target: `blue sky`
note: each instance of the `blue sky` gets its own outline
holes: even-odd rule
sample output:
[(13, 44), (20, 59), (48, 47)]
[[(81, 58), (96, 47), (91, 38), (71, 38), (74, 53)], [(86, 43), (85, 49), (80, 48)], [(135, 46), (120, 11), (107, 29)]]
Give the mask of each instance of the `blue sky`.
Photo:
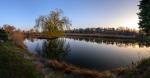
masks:
[(139, 0), (0, 0), (0, 26), (2, 26), (4, 24), (10, 24), (22, 29), (28, 29), (32, 28), (35, 24), (35, 19), (39, 17), (41, 15), (45, 15), (49, 14), (50, 11), (56, 9), (56, 8), (64, 10), (63, 11), (65, 16), (69, 17), (69, 20), (70, 18), (72, 24), (72, 28), (77, 28), (96, 27), (117, 27), (121, 26), (133, 28), (138, 28), (138, 17), (136, 13), (138, 13), (138, 8)]

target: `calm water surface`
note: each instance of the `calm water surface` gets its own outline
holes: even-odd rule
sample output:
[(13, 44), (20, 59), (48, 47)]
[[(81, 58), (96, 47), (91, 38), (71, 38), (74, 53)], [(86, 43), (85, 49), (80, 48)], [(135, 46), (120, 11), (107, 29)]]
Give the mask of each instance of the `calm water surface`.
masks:
[(50, 40), (42, 39), (26, 39), (24, 42), (24, 43), (27, 47), (27, 49), (31, 52), (39, 55), (47, 59), (58, 59), (66, 62), (80, 67), (93, 69), (102, 70), (106, 70), (115, 68), (120, 67), (125, 67), (137, 62), (144, 58), (148, 58), (150, 55), (150, 51), (149, 44), (145, 42), (141, 42), (134, 40), (127, 40), (113, 39), (109, 39), (91, 38), (59, 38), (57, 39)]

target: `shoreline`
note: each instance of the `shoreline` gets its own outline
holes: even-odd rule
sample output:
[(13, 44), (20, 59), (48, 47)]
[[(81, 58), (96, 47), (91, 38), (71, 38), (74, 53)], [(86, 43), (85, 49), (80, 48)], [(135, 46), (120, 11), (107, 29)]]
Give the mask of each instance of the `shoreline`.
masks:
[(71, 36), (84, 37), (90, 37), (103, 38), (112, 38), (125, 39), (136, 39), (138, 37), (135, 35), (125, 35), (111, 34), (72, 34), (66, 33), (65, 36)]

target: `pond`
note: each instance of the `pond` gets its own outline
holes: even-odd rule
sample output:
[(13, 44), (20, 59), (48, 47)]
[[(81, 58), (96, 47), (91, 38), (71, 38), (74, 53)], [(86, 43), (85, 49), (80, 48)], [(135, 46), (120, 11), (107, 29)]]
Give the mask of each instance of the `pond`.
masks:
[(46, 59), (58, 59), (67, 63), (72, 64), (76, 66), (84, 68), (95, 69), (100, 71), (105, 70), (107, 70), (119, 67), (127, 67), (139, 61), (144, 58), (148, 58), (150, 55), (150, 43), (146, 42), (139, 41), (130, 39), (131, 40), (123, 39), (112, 39), (94, 38), (83, 38), (73, 37), (69, 37), (67, 38), (61, 38), (49, 40), (43, 39), (25, 39), (24, 43), (29, 51), (30, 52), (36, 54)]

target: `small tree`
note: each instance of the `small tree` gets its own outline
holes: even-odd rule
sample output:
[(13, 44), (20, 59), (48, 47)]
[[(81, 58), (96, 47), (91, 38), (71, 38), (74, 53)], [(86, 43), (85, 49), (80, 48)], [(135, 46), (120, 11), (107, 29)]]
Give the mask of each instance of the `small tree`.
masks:
[(139, 24), (139, 28), (146, 32), (146, 33), (150, 33), (150, 0), (141, 0), (140, 2), (139, 9), (140, 11), (138, 15), (139, 15), (139, 20), (140, 18)]

